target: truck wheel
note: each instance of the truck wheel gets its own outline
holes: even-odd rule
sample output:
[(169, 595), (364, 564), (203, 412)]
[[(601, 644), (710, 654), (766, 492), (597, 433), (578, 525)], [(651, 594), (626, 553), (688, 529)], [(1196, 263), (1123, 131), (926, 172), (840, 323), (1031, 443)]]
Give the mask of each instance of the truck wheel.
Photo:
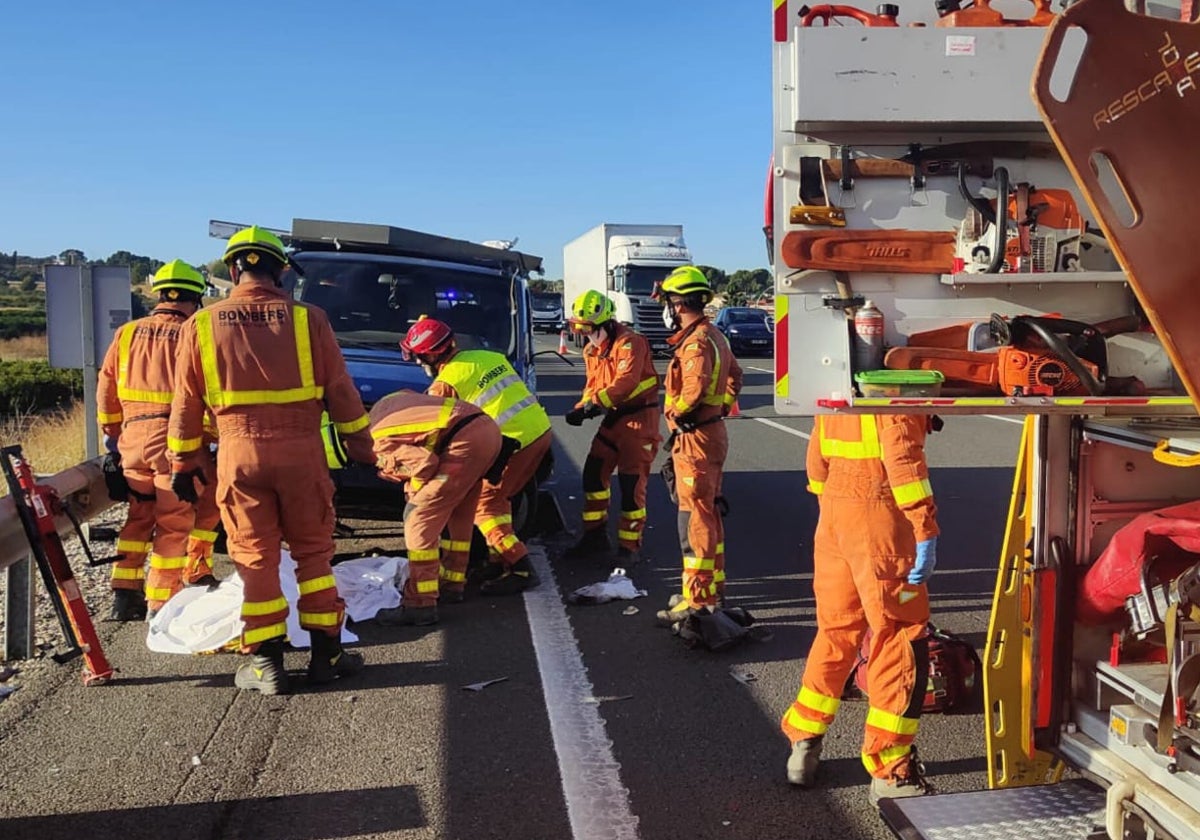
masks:
[(538, 496), (536, 480), (531, 480), (512, 501), (514, 531), (523, 541), (532, 535), (530, 530), (537, 521), (537, 506)]

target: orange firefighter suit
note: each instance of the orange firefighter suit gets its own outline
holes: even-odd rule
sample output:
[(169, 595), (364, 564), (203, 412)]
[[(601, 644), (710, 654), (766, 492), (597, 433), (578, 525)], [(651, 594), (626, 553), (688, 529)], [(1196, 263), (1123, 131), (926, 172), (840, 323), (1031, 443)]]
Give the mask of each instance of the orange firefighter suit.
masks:
[(472, 404), (456, 399), (402, 391), (383, 397), (370, 411), (371, 431), (381, 476), (390, 480), (406, 482), (408, 505), (403, 521), (410, 574), (402, 597), (405, 606), (426, 607), (438, 602), (440, 576), (445, 591), (464, 591), (476, 509), (484, 477), (500, 452), (501, 431), (494, 421)]
[(534, 477), (550, 450), (552, 439), (549, 419), (545, 411), (502, 353), (484, 350), (459, 350), (442, 363), (427, 393), (441, 397), (454, 397), (474, 404), (491, 417), (500, 428), (502, 435), (518, 442), (519, 447), (506, 462), (499, 485), (486, 483), (482, 486), (474, 522), (490, 546), (490, 561), (510, 567), (527, 556), (527, 549), (514, 531), (511, 501)]
[(282, 541), (286, 541), (297, 566), (299, 624), (306, 629), (338, 637), (345, 614), (331, 569), (334, 546), (333, 484), (329, 475), (320, 427), (322, 411), (326, 408), (352, 459), (369, 465), (375, 462), (366, 413), (324, 312), (296, 301), (271, 282), (245, 273), (228, 298), (200, 311), (184, 325), (180, 338), (176, 392), (171, 409), (168, 448), (175, 473), (193, 470), (203, 442), (202, 418), (206, 409), (212, 413), (220, 440), (217, 456), (217, 500), (228, 537), (228, 550), (244, 583), (242, 647), (252, 652), (265, 640), (285, 637), (288, 608), (278, 580)]
[(936, 510), (924, 454), (927, 418), (898, 415), (819, 416), (807, 453), (808, 489), (819, 497), (820, 513), (814, 541), (814, 591), (818, 631), (807, 660), (798, 696), (783, 716), (781, 727), (792, 742), (823, 735), (836, 714), (844, 686), (868, 626), (873, 632), (867, 667), (868, 712), (861, 757), (868, 771), (877, 778), (888, 778), (893, 768), (908, 760), (917, 730), (928, 675), (928, 650), (924, 635), (930, 612), (927, 586), (910, 584), (907, 579), (915, 561), (916, 543), (937, 537)]
[[(118, 536), (118, 557), (111, 574), (111, 588), (144, 591), (149, 609), (157, 610), (186, 583), (194, 583), (212, 571), (211, 558), (218, 516), (215, 503), (215, 486), (204, 487), (197, 506), (179, 500), (171, 490), (167, 446), (168, 417), (175, 386), (174, 370), (180, 331), (189, 314), (170, 303), (161, 303), (146, 317), (125, 324), (118, 329), (102, 363), (97, 388), (98, 418), (104, 435), (117, 438), (122, 467), (130, 492), (128, 516)], [(208, 448), (202, 446), (196, 457), (200, 466), (211, 474), (212, 463)], [(143, 570), (148, 553), (150, 557), (149, 577)]]
[(728, 437), (723, 421), (742, 389), (743, 373), (726, 340), (706, 316), (667, 338), (675, 349), (666, 374), (665, 414), (674, 442), (671, 451), (679, 504), (678, 527), (683, 557), (682, 603), (691, 608), (716, 605), (724, 594), (725, 556), (723, 521), (716, 507), (716, 498), (720, 495), (724, 462), (728, 451)]
[(610, 505), (612, 472), (616, 469), (621, 489), (621, 511), (617, 537), (622, 548), (640, 551), (646, 519), (646, 483), (661, 437), (659, 432), (660, 414), (658, 403), (659, 381), (648, 340), (625, 325), (617, 324), (611, 339), (597, 347), (589, 342), (584, 351), (586, 381), (582, 397), (575, 408), (590, 404), (608, 409), (594, 438), (583, 469), (584, 510), (582, 515), (584, 531), (606, 528)]

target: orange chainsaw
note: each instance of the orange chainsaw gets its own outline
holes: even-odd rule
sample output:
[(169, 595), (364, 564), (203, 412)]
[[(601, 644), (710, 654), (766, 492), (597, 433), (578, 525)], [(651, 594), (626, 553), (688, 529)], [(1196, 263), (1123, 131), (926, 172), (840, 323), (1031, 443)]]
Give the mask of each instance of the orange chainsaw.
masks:
[(1100, 396), (1105, 393), (1107, 373), (1107, 352), (1104, 335), (1092, 325), (1057, 317), (1017, 316), (1009, 319), (993, 314), (988, 328), (997, 351), (990, 352), (921, 345), (921, 334), (912, 334), (909, 346), (892, 348), (885, 356), (885, 366), (892, 369), (937, 370), (944, 374), (948, 388), (986, 389), (988, 393), (999, 392), (1007, 396)]

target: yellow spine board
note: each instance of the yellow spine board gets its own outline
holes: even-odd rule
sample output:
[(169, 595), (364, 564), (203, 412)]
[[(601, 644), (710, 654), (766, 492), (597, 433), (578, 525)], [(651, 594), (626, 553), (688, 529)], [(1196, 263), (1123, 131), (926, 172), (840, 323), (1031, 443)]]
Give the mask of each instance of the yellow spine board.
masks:
[(989, 625), (984, 670), (985, 722), (989, 789), (1054, 783), (1060, 780), (1064, 767), (1051, 754), (1035, 749), (1033, 733), (1033, 631), (1028, 604), (1034, 603), (1034, 582), (1032, 514), (1035, 416), (1027, 416), (1024, 425)]

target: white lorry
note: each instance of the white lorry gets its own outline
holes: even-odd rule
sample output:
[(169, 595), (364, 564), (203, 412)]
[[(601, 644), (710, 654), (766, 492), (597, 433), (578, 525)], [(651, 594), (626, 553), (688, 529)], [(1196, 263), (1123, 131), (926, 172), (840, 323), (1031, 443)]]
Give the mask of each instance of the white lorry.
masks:
[(690, 264), (691, 256), (684, 241), (682, 225), (648, 225), (601, 223), (565, 245), (563, 254), (564, 286), (564, 311), (568, 311), (573, 300), (585, 291), (594, 290), (605, 292), (615, 302), (617, 320), (633, 327), (647, 338), (655, 350), (664, 350), (669, 332), (662, 323), (661, 306), (650, 298), (656, 285), (678, 266)]
[[(954, 2), (872, 11), (774, 0), (774, 146), (767, 221), (776, 288), (775, 409), (782, 414), (913, 412), (1026, 416), (983, 664), (989, 790), (884, 801), (883, 820), (903, 838), (1200, 838), (1200, 565), (1195, 550), (1183, 550), (1187, 571), (1170, 570), (1159, 580), (1158, 556), (1182, 549), (1178, 538), (1153, 541), (1146, 514), (1185, 528), (1191, 519), (1171, 507), (1200, 501), (1200, 337), (1191, 218), (1180, 212), (1200, 188), (1200, 169), (1189, 146), (1200, 100), (1200, 30), (1189, 3), (1149, 3), (1150, 16), (1127, 10), (1121, 0), (1077, 0), (1058, 15), (1040, 0), (1031, 19), (1011, 20), (981, 0), (964, 9)], [(859, 316), (867, 299), (884, 321)], [(854, 352), (879, 338), (883, 353)]]

